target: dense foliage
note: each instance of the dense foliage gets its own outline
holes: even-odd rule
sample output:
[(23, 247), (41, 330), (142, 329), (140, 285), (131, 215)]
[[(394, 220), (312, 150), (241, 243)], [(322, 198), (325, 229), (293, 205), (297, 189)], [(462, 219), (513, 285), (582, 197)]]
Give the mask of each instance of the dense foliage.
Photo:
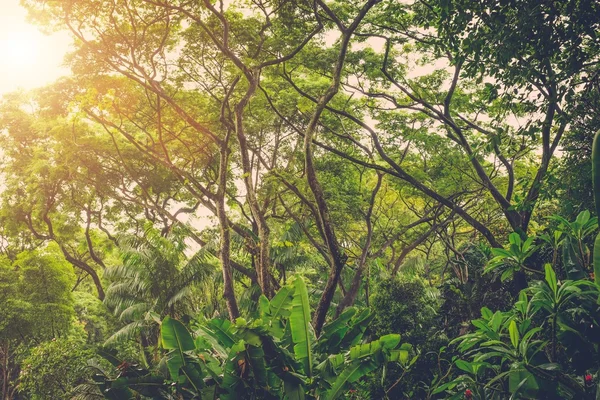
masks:
[(46, 87), (3, 95), (0, 111), (0, 399), (600, 399), (600, 133), (600, 4), (592, 0), (507, 1), (285, 0), (217, 1), (141, 0), (21, 0), (32, 21), (45, 30), (69, 31), (75, 44), (65, 60), (73, 73)]

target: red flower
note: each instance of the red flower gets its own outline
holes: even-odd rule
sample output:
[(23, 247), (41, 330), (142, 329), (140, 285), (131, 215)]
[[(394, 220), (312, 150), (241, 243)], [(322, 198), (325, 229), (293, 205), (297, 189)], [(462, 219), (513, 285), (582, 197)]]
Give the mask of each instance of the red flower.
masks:
[(584, 379), (586, 384), (591, 384), (593, 380), (593, 376), (590, 374), (586, 374)]
[(471, 390), (470, 389), (466, 389), (464, 395), (465, 395), (465, 399), (471, 399), (473, 398), (473, 394)]

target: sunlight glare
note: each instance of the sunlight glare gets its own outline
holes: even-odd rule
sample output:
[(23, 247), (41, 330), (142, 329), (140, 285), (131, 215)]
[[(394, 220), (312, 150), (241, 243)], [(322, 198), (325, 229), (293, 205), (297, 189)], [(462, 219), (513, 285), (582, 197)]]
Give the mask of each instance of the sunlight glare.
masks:
[(29, 69), (38, 64), (40, 52), (40, 41), (35, 32), (27, 31), (22, 31), (18, 32), (11, 32), (10, 35), (0, 40), (0, 51), (1, 59), (0, 61), (4, 66), (14, 70), (25, 69)]

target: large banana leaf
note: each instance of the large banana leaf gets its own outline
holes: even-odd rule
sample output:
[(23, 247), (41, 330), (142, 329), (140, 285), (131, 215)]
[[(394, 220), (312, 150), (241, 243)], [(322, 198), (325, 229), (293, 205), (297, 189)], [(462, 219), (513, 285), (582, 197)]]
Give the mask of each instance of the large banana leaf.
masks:
[(250, 363), (251, 371), (258, 385), (263, 388), (267, 388), (268, 384), (268, 373), (267, 366), (265, 360), (265, 354), (262, 348), (263, 347), (259, 347), (251, 345), (247, 345), (246, 349)]
[(179, 381), (181, 384), (188, 385), (195, 393), (199, 393), (201, 389), (205, 387), (204, 380), (205, 375), (197, 361), (193, 359), (189, 356), (185, 354), (185, 364), (180, 370), (180, 376)]
[(240, 390), (240, 386), (243, 386), (242, 377), (246, 376), (247, 361), (246, 359), (245, 344), (243, 340), (236, 343), (232, 346), (223, 369), (223, 374), (222, 387), (225, 391), (218, 397), (222, 400), (235, 400), (240, 398), (238, 391)]
[(330, 390), (326, 392), (324, 399), (329, 400), (335, 399), (341, 395), (349, 383), (353, 383), (365, 375), (376, 369), (382, 364), (392, 358), (401, 358), (401, 354), (391, 356), (391, 352), (400, 344), (400, 335), (396, 334), (389, 334), (369, 343), (357, 345), (351, 348), (348, 357), (350, 361), (334, 381)]
[(294, 351), (296, 358), (303, 366), (303, 373), (310, 378), (312, 375), (312, 360), (310, 314), (310, 309), (308, 297), (308, 292), (304, 281), (300, 276), (294, 281), (295, 291), (292, 302), (292, 310), (290, 316), (289, 322), (291, 329), (292, 340), (294, 344)]
[(352, 307), (348, 307), (342, 312), (338, 318), (325, 325), (324, 326), (316, 346), (317, 351), (322, 352), (336, 353), (340, 352), (340, 345), (346, 334), (352, 328), (351, 320), (357, 312), (356, 308)]
[(305, 400), (305, 391), (302, 385), (295, 382), (285, 381), (284, 384), (284, 392), (286, 400)]
[(345, 391), (348, 384), (355, 382), (367, 374), (373, 371), (379, 367), (379, 364), (373, 360), (355, 360), (345, 367), (335, 380), (330, 390), (325, 393), (324, 400), (332, 400), (341, 396)]
[(236, 341), (235, 337), (231, 330), (231, 323), (229, 320), (219, 319), (212, 319), (207, 322), (207, 327), (214, 335), (222, 345), (226, 348), (231, 348)]
[(355, 314), (349, 322), (350, 329), (346, 333), (343, 338), (339, 346), (342, 349), (344, 349), (357, 344), (361, 342), (368, 326), (373, 319), (375, 315), (371, 311), (367, 309), (363, 309)]
[(188, 365), (189, 361), (186, 357), (185, 352), (195, 350), (195, 344), (192, 337), (184, 325), (180, 322), (167, 316), (161, 324), (161, 341), (164, 348), (171, 351), (166, 355), (166, 361), (172, 380), (183, 383), (181, 378), (180, 371)]
[(101, 374), (96, 374), (93, 378), (103, 395), (105, 399), (114, 400), (127, 400), (134, 399), (134, 395), (132, 391), (125, 385), (118, 383), (113, 388), (114, 381), (109, 379), (105, 376)]
[[(403, 365), (407, 365), (409, 362), (409, 358), (412, 347), (409, 343), (403, 343), (399, 349), (394, 349), (390, 351), (388, 356), (386, 357), (386, 361), (391, 362), (398, 362)], [(416, 361), (415, 357), (412, 359)]]
[(383, 336), (379, 339), (366, 344), (362, 344), (355, 346), (350, 349), (350, 359), (354, 361), (357, 360), (363, 359), (367, 357), (371, 357), (378, 356), (383, 350), (387, 353), (396, 348), (400, 342), (400, 334), (389, 334)]
[(181, 352), (195, 350), (194, 340), (185, 326), (180, 322), (167, 316), (163, 321), (161, 325), (161, 340), (164, 348), (168, 350), (178, 350)]
[(205, 329), (207, 328), (203, 326), (198, 329), (194, 332), (197, 336), (195, 340), (196, 348), (198, 351), (202, 351), (212, 353), (214, 352), (221, 359), (225, 359), (229, 350), (223, 347), (217, 339), (214, 334), (211, 330)]
[(290, 315), (290, 309), (291, 303), (294, 293), (294, 287), (287, 286), (283, 286), (271, 300), (269, 306), (269, 314), (272, 319), (277, 319), (281, 317), (286, 317)]
[(95, 376), (94, 378), (104, 397), (108, 399), (121, 400), (135, 399), (140, 395), (151, 398), (162, 398), (161, 391), (164, 387), (166, 381), (162, 377), (150, 374), (145, 376), (138, 376), (128, 377), (122, 376), (116, 379), (112, 380), (100, 375)]
[(294, 287), (288, 286), (283, 286), (271, 300), (270, 302), (262, 295), (260, 300), (261, 304), (261, 316), (267, 321), (269, 329), (272, 335), (278, 338), (283, 338), (285, 331), (284, 318), (289, 317), (291, 311), (291, 307), (294, 291)]

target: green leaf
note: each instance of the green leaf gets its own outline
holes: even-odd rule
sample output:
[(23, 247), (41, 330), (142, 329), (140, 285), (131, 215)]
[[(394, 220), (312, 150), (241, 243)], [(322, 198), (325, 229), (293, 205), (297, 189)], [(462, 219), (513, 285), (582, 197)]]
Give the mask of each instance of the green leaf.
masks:
[(361, 341), (368, 327), (370, 322), (374, 319), (375, 315), (368, 309), (363, 309), (355, 315), (353, 317), (349, 323), (350, 328), (344, 336), (340, 345), (341, 348), (344, 348), (355, 345)]
[(533, 243), (534, 237), (530, 237), (524, 242), (522, 247), (522, 251), (525, 252), (529, 249), (532, 243)]
[(501, 277), (501, 281), (503, 282), (512, 277), (514, 273), (514, 270), (511, 268), (509, 268), (502, 273)]
[(284, 383), (284, 392), (287, 400), (305, 400), (305, 391), (303, 386), (299, 383), (286, 380)]
[(175, 381), (180, 381), (180, 370), (185, 367), (187, 363), (184, 352), (195, 349), (195, 344), (192, 337), (184, 325), (181, 322), (166, 316), (161, 325), (160, 333), (161, 337), (161, 341), (164, 349), (171, 350), (166, 356), (166, 362), (171, 378)]
[(258, 302), (259, 314), (261, 318), (265, 318), (267, 315), (269, 311), (270, 305), (270, 303), (267, 297), (262, 294), (261, 294)]
[(551, 265), (552, 264), (547, 263), (544, 267), (545, 267), (545, 279), (555, 296), (556, 296), (557, 290), (558, 289), (556, 275)]
[(250, 360), (250, 365), (255, 378), (259, 386), (264, 388), (268, 386), (267, 367), (265, 360), (265, 354), (263, 348), (250, 345), (246, 347), (246, 350)]
[(514, 232), (509, 235), (509, 243), (517, 245), (519, 247), (521, 247), (522, 241), (522, 240), (519, 234), (515, 232)]
[(238, 397), (236, 392), (238, 388), (238, 385), (243, 384), (239, 372), (239, 365), (245, 365), (246, 361), (245, 356), (245, 343), (242, 341), (237, 342), (232, 346), (225, 363), (223, 367), (223, 379), (222, 388), (227, 391), (219, 396), (221, 400), (236, 400)]
[(219, 319), (215, 318), (208, 321), (207, 323), (207, 327), (214, 335), (225, 348), (231, 348), (236, 341), (237, 341), (231, 331), (231, 321), (223, 319)]
[(508, 257), (512, 257), (514, 254), (509, 251), (502, 248), (495, 248), (491, 249), (491, 251), (494, 256), (504, 258)]
[(493, 314), (493, 316), (490, 322), (491, 322), (491, 326), (493, 330), (493, 331), (497, 332), (501, 326), (504, 318), (504, 317), (502, 313), (503, 312), (497, 311)]
[(512, 393), (521, 393), (529, 398), (536, 398), (539, 387), (535, 378), (530, 372), (521, 367), (522, 368), (516, 368), (510, 371), (508, 375), (509, 377), (509, 391)]
[(519, 333), (517, 325), (514, 319), (510, 322), (509, 329), (509, 333), (511, 342), (514, 348), (517, 348), (519, 341), (520, 336)]
[(311, 378), (312, 374), (312, 356), (310, 326), (310, 309), (308, 297), (308, 293), (305, 282), (300, 276), (294, 281), (295, 291), (292, 302), (292, 309), (289, 321), (291, 329), (292, 341), (294, 344), (294, 352), (298, 361), (302, 363), (304, 374)]
[(332, 400), (341, 396), (344, 392), (348, 384), (355, 382), (367, 374), (375, 370), (378, 366), (378, 364), (371, 360), (367, 361), (362, 361), (358, 360), (351, 363), (338, 375), (331, 388), (331, 389), (325, 393), (324, 400)]
[(192, 361), (188, 359), (185, 365), (180, 370), (181, 374), (185, 377), (185, 381), (191, 385), (197, 394), (205, 385), (203, 380), (204, 376), (200, 367), (197, 363)]
[(194, 340), (185, 326), (180, 322), (167, 316), (162, 322), (160, 331), (161, 335), (161, 340), (164, 348), (168, 350), (178, 350), (182, 352), (187, 351), (194, 350), (195, 348)]
[(438, 394), (448, 389), (452, 389), (457, 386), (457, 382), (452, 381), (447, 383), (446, 383), (436, 388), (432, 393), (433, 395)]
[(289, 316), (289, 310), (294, 292), (294, 288), (287, 286), (283, 286), (271, 300), (269, 308), (269, 313), (272, 319), (276, 319), (283, 315), (284, 316)]
[(397, 347), (400, 342), (400, 334), (389, 334), (383, 336), (379, 339), (371, 342), (358, 345), (351, 347), (349, 356), (352, 361), (362, 359), (369, 357), (372, 357), (380, 353), (381, 350), (385, 350), (387, 352)]
[(470, 374), (473, 374), (473, 368), (471, 363), (467, 361), (458, 359), (455, 363), (455, 364), (458, 368)]
[(353, 307), (348, 307), (342, 312), (338, 318), (324, 325), (317, 344), (317, 351), (332, 353), (336, 353), (341, 350), (340, 345), (346, 334), (349, 330), (351, 328), (350, 323), (352, 319), (357, 312), (357, 309)]
[(390, 354), (386, 361), (391, 362), (399, 362), (403, 365), (406, 365), (408, 363), (410, 354), (410, 350), (411, 346), (407, 343), (408, 347), (404, 347), (404, 344), (400, 349), (392, 350), (391, 349)]
[(493, 315), (492, 311), (488, 308), (486, 307), (482, 307), (481, 310), (481, 314), (484, 319), (489, 320), (491, 319)]

